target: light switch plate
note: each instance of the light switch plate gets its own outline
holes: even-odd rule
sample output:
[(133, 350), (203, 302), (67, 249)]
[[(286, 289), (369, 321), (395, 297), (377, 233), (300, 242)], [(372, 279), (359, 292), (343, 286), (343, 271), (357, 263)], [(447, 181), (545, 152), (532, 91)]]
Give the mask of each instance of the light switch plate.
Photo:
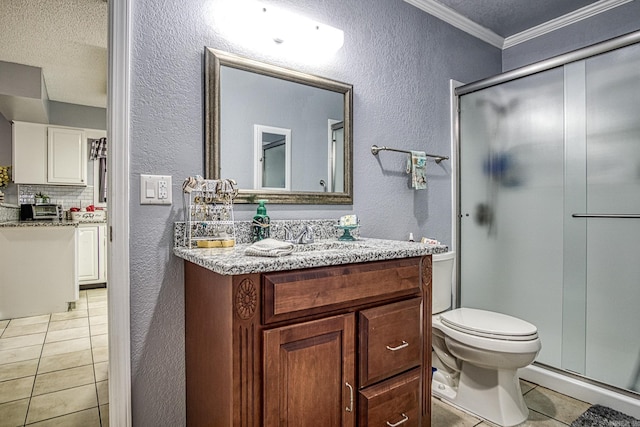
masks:
[(140, 174), (140, 203), (145, 204), (172, 205), (172, 177), (163, 175), (152, 175)]

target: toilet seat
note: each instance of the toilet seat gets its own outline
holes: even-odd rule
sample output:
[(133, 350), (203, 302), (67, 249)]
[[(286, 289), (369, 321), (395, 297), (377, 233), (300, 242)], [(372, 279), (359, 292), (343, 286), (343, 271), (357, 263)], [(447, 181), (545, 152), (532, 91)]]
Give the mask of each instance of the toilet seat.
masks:
[(479, 337), (491, 338), (497, 340), (520, 341), (528, 341), (535, 340), (538, 336), (536, 327), (530, 323), (518, 318), (499, 313), (483, 310), (468, 308), (460, 308), (446, 312), (440, 314), (440, 320), (445, 326), (463, 333)]
[[(521, 320), (504, 315), (507, 319), (502, 318), (499, 316), (493, 317), (500, 313), (487, 312), (489, 317), (497, 318), (497, 325), (487, 328), (485, 324), (471, 326), (458, 318), (460, 314), (456, 314), (457, 311), (475, 310), (473, 309), (456, 309), (451, 311), (433, 315), (432, 320), (432, 327), (441, 331), (444, 335), (445, 339), (452, 339), (469, 346), (489, 351), (509, 353), (537, 353), (541, 347), (541, 342), (536, 330), (535, 326), (531, 325), (534, 332), (527, 335), (526, 331), (531, 332), (531, 329), (524, 328), (525, 334), (517, 335), (509, 335), (510, 328), (503, 328), (500, 326), (500, 319), (505, 320), (507, 324), (516, 324), (520, 322), (510, 322), (510, 319)], [(492, 332), (502, 332), (502, 334), (492, 334)], [(511, 329), (511, 331), (518, 331), (518, 329)], [(475, 313), (481, 315), (485, 313)]]

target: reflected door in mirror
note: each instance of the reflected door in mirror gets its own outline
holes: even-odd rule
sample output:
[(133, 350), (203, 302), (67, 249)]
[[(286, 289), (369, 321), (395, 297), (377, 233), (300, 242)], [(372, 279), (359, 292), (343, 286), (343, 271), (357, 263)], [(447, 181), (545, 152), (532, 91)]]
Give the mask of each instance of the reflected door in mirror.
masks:
[(291, 188), (291, 130), (261, 125), (254, 125), (254, 142), (255, 146), (254, 169), (254, 189), (265, 189), (288, 190)]

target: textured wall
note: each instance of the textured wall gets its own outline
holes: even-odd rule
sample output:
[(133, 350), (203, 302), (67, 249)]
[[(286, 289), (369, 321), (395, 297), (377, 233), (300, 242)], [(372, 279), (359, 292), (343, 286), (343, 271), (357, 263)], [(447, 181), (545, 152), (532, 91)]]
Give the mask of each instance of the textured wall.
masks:
[[(449, 110), (449, 79), (470, 82), (501, 72), (501, 52), (485, 44), (400, 0), (280, 0), (270, 2), (344, 30), (345, 44), (335, 57), (325, 63), (312, 65), (299, 60), (265, 56), (247, 47), (222, 37), (210, 23), (211, 10), (220, 0), (191, 0), (185, 2), (148, 1), (133, 2), (131, 140), (131, 220), (130, 224), (132, 391), (133, 425), (138, 426), (181, 425), (185, 424), (184, 377), (184, 319), (182, 262), (171, 254), (173, 221), (182, 219), (181, 182), (185, 177), (203, 172), (203, 50), (209, 46), (354, 84), (354, 206), (315, 206), (269, 205), (268, 210), (273, 219), (332, 218), (355, 211), (361, 218), (363, 236), (406, 240), (409, 233), (432, 236), (451, 244), (451, 164), (428, 163), (428, 191), (411, 191), (404, 171), (405, 156), (387, 151), (376, 158), (370, 154), (370, 146), (374, 144), (446, 154), (450, 153)], [(140, 206), (139, 201), (139, 177), (140, 173), (167, 174), (173, 177), (173, 206)], [(255, 211), (255, 205), (238, 205), (235, 219), (249, 219)]]
[(622, 35), (635, 31), (640, 30), (640, 2), (632, 1), (623, 5), (572, 25), (544, 35), (504, 50), (503, 55), (503, 70), (507, 71), (546, 59)]

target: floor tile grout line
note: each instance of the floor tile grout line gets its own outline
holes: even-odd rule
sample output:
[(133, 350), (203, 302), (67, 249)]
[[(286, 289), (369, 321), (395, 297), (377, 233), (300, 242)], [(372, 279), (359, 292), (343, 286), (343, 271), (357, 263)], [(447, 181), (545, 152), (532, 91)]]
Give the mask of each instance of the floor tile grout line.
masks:
[[(99, 410), (99, 402), (98, 398), (95, 371), (95, 361), (93, 357), (93, 350), (91, 346), (92, 341), (91, 340), (90, 329), (89, 329), (90, 349), (91, 359), (91, 363), (83, 366), (91, 365), (94, 378), (93, 380), (94, 388), (96, 395), (96, 406), (94, 407), (82, 409), (84, 410), (96, 408), (100, 422), (101, 422), (101, 418)], [(28, 418), (29, 410), (31, 402), (35, 388), (35, 377), (34, 380), (34, 385), (32, 389), (31, 395), (29, 399), (29, 403), (25, 417), (25, 427)], [(81, 412), (82, 410), (78, 411), (75, 411), (64, 414), (57, 416), (37, 421), (40, 422), (48, 420), (51, 420), (72, 414), (73, 413)], [(44, 349), (44, 342), (40, 357), (38, 360), (38, 366), (36, 370), (36, 376), (37, 378), (37, 370), (39, 367), (42, 357), (42, 353)], [(76, 387), (70, 387), (59, 390), (54, 391), (68, 390)], [(54, 392), (45, 393), (37, 396), (43, 396)], [(85, 291), (84, 297), (88, 302), (88, 298)], [(47, 329), (47, 334), (51, 321), (50, 319)], [(89, 316), (88, 309), (87, 309), (87, 320)], [(69, 341), (67, 340), (57, 341), (60, 342)], [(51, 371), (54, 372), (58, 372), (63, 370), (57, 370), (59, 371)], [(46, 333), (45, 335), (45, 343), (46, 341)], [(65, 370), (72, 368), (66, 368)], [(88, 321), (88, 326), (90, 326)]]
[[(91, 407), (74, 411), (60, 415), (54, 417), (48, 418), (41, 420), (35, 422), (37, 423), (42, 423), (42, 422), (55, 420), (69, 415), (78, 413), (89, 410), (96, 409), (97, 409), (99, 413), (99, 405), (97, 406)], [(35, 423), (30, 423), (32, 424), (25, 424), (18, 427), (27, 427), (34, 424)]]
[(42, 345), (36, 366), (36, 370), (35, 370), (33, 382), (29, 399), (27, 406), (27, 409), (25, 413), (24, 424), (22, 425), (26, 425), (31, 404), (35, 388), (38, 371), (44, 350), (44, 345), (46, 341), (46, 338), (51, 320), (51, 314), (49, 314), (49, 321), (48, 319), (45, 335), (43, 339)]
[[(62, 391), (64, 391), (76, 388), (85, 386), (90, 385), (95, 382), (95, 378), (94, 381), (83, 384), (78, 384), (71, 386), (66, 387), (57, 389), (52, 391), (48, 391), (48, 392), (35, 395), (32, 393), (31, 397), (36, 397), (45, 396)], [(61, 372), (62, 370), (60, 371), (54, 371), (57, 372)], [(83, 365), (86, 366), (90, 366), (88, 365)]]
[[(96, 399), (96, 406), (84, 409), (83, 410), (94, 409), (98, 411), (98, 419), (101, 425), (105, 424), (100, 411), (100, 404), (98, 388), (98, 383), (96, 373), (96, 361), (93, 353), (95, 340), (96, 339), (91, 333), (91, 323), (89, 320), (90, 315), (89, 304), (89, 294), (85, 291), (81, 291), (83, 295), (79, 300), (84, 300), (83, 304), (85, 307), (80, 309), (86, 313), (85, 316), (80, 316), (79, 318), (87, 317), (87, 326), (89, 330), (89, 349), (91, 358), (91, 362), (89, 364), (80, 366), (91, 366), (91, 370), (93, 374), (93, 388)], [(51, 330), (52, 323), (54, 322), (53, 313), (47, 315), (47, 321), (42, 323), (46, 323), (46, 327), (44, 334), (43, 342), (40, 344), (35, 344), (40, 346), (39, 357), (27, 360), (37, 360), (36, 367), (36, 371), (34, 375), (34, 381), (31, 388), (31, 392), (30, 396), (24, 399), (29, 399), (25, 415), (24, 424), (21, 426), (25, 426), (29, 416), (29, 412), (34, 394), (36, 384), (36, 380), (39, 375), (38, 373), (42, 360), (47, 337)], [(0, 336), (4, 336), (8, 327), (13, 319), (7, 319), (8, 322), (4, 329), (0, 332)], [(49, 420), (61, 417), (78, 412), (83, 411), (81, 410), (71, 412), (47, 419)], [(41, 374), (42, 375), (54, 372), (64, 371), (72, 368), (66, 368)], [(62, 319), (62, 321), (75, 320), (75, 317), (70, 319)], [(67, 341), (69, 340), (61, 340), (59, 341), (55, 341), (54, 343)], [(44, 393), (37, 396), (43, 396), (54, 391), (48, 393)], [(69, 387), (60, 390), (67, 390), (74, 387)], [(28, 333), (29, 334), (17, 335), (18, 336), (32, 335)], [(91, 385), (91, 382), (85, 385)], [(98, 298), (102, 298), (101, 294)], [(106, 334), (98, 334), (102, 336)], [(42, 422), (46, 420), (38, 420)], [(108, 402), (103, 405), (108, 405)]]
[[(91, 355), (92, 363), (94, 378), (94, 388), (96, 395), (96, 399), (98, 410), (98, 419), (101, 427), (102, 425), (102, 415), (100, 411), (100, 401), (97, 382), (97, 377), (96, 373), (95, 360), (93, 350), (94, 350), (93, 345), (93, 338), (91, 325), (91, 321), (89, 319), (89, 331), (90, 341)], [(89, 318), (91, 317), (88, 308), (87, 309)]]
[[(46, 340), (52, 320), (53, 314), (49, 314), (49, 321), (47, 325), (47, 329), (42, 346), (42, 349), (38, 361), (36, 371), (34, 378), (34, 385), (33, 383), (31, 394), (29, 398), (29, 403), (27, 407), (27, 411), (25, 415), (25, 421), (24, 425), (26, 425), (28, 419), (29, 411), (31, 408), (31, 402), (34, 396), (35, 387), (38, 376), (38, 372), (43, 355), (44, 351), (44, 345), (46, 344)], [(70, 387), (65, 389), (57, 390), (55, 391), (67, 390), (74, 387)], [(43, 396), (50, 393), (45, 393), (37, 396)], [(87, 319), (88, 317), (88, 309), (87, 311)], [(81, 298), (86, 298), (86, 295)], [(94, 375), (94, 382), (95, 380), (95, 373)], [(48, 418), (51, 419), (58, 417)], [(62, 340), (61, 343), (66, 340)], [(56, 370), (51, 372), (57, 372)], [(67, 413), (62, 415), (68, 415)], [(38, 420), (41, 421), (46, 421), (44, 420)], [(79, 300), (81, 299), (79, 296)], [(93, 364), (93, 358), (92, 361)]]
[(529, 408), (529, 410), (541, 415), (545, 417), (546, 418), (551, 419), (560, 423), (564, 425), (570, 425), (565, 422), (552, 416), (550, 416), (539, 411), (531, 408)]

